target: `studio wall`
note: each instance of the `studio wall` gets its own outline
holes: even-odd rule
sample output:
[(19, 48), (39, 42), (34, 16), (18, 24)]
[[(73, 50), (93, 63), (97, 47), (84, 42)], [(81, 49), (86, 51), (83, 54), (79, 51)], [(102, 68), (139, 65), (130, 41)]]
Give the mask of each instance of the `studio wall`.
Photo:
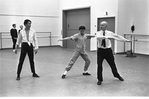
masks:
[[(59, 31), (58, 33), (59, 27), (58, 21), (59, 19), (59, 0), (0, 0), (0, 31), (2, 35), (4, 35), (0, 41), (2, 42), (1, 45), (2, 48), (11, 48), (12, 44), (10, 34), (9, 32), (12, 27), (12, 23), (13, 25), (14, 23), (18, 26), (15, 28), (19, 29), (19, 25), (23, 25), (23, 21), (26, 19), (30, 19), (32, 22), (32, 27), (37, 33), (38, 40), (39, 42), (39, 46), (44, 46), (57, 45), (57, 41), (59, 37)], [(51, 32), (51, 41), (50, 39), (48, 43), (47, 40), (50, 35)], [(45, 42), (44, 40), (45, 38)]]

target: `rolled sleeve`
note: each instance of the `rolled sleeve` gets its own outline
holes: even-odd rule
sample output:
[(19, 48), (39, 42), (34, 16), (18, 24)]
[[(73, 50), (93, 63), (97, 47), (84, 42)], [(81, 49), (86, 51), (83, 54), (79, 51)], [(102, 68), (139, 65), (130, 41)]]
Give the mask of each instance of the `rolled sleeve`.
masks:
[(77, 39), (77, 35), (74, 35), (70, 37), (72, 40), (76, 40)]

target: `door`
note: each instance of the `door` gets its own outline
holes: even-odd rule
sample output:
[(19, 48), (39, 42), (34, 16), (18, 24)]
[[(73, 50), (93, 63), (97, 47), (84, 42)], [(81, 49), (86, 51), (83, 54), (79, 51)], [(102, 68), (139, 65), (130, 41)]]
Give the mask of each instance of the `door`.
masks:
[[(100, 31), (100, 24), (102, 21), (106, 21), (108, 24), (107, 30), (111, 31), (115, 33), (115, 17), (109, 17), (107, 18), (98, 18), (97, 23), (98, 27), (97, 25), (97, 31)], [(111, 41), (113, 53), (114, 53), (114, 48), (115, 44), (114, 46), (115, 42), (114, 44), (114, 39), (111, 40)]]
[[(88, 34), (90, 33), (90, 8), (86, 8), (82, 9), (70, 10), (63, 12), (63, 17), (66, 17), (64, 18), (63, 19), (63, 25), (66, 25), (62, 27), (64, 28), (62, 29), (66, 29), (64, 30), (63, 31), (63, 37), (69, 37), (77, 33), (79, 33), (79, 27), (82, 25), (86, 27), (85, 33)], [(76, 46), (74, 41), (68, 40), (70, 41), (64, 41), (63, 45), (64, 43), (63, 47), (67, 48), (74, 49), (75, 47)], [(86, 45), (86, 50), (89, 51), (90, 49), (90, 40), (87, 40)]]

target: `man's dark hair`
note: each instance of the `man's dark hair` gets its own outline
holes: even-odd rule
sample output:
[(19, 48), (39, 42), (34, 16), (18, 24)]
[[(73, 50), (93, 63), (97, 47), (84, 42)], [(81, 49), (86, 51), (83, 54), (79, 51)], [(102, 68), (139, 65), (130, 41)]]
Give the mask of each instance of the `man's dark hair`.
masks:
[(17, 25), (16, 24), (12, 24), (13, 27)]
[(86, 29), (85, 26), (81, 26), (80, 25), (79, 30), (82, 29), (86, 30), (84, 29)]
[(31, 20), (27, 19), (25, 20), (24, 21), (24, 25), (25, 25), (29, 22), (31, 22)]

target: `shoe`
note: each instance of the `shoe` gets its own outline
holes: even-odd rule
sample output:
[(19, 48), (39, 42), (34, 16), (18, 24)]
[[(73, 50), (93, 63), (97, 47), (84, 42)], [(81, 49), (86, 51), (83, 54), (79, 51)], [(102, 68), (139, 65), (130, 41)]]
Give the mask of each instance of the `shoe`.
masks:
[(97, 84), (97, 85), (101, 85), (102, 83), (102, 81), (98, 81)]
[(16, 80), (20, 80), (20, 75), (18, 73)]
[(87, 73), (83, 73), (83, 75), (92, 75), (90, 73), (86, 72)]
[(17, 77), (16, 80), (20, 80), (20, 77)]
[(120, 76), (118, 77), (117, 77), (120, 81), (124, 81), (124, 79)]
[(67, 76), (63, 74), (62, 76), (62, 80), (63, 79)]
[(34, 77), (41, 77), (36, 74), (31, 75)]
[(15, 49), (13, 49), (13, 52), (15, 52)]

